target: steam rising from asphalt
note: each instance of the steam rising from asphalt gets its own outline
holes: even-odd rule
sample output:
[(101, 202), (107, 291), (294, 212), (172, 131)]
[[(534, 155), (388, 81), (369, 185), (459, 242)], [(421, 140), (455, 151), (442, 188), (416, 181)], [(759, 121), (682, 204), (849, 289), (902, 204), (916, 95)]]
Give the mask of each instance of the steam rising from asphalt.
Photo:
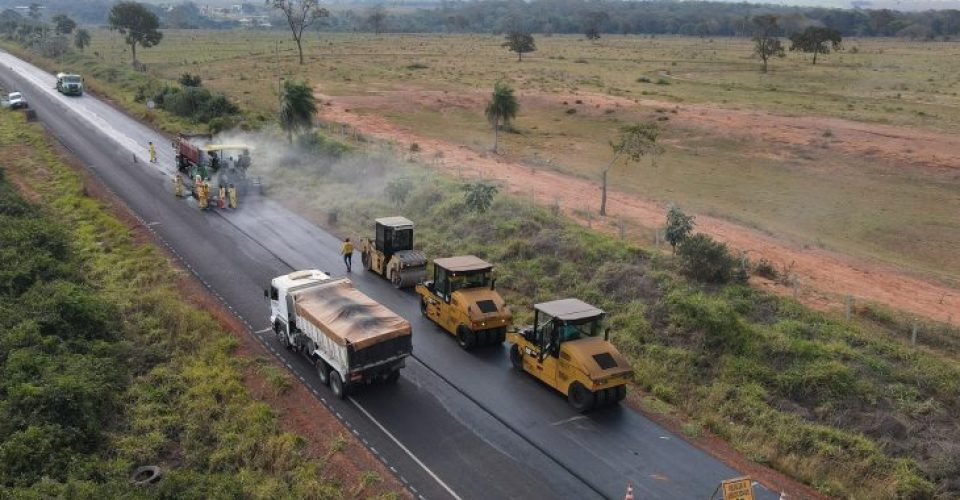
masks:
[(357, 194), (382, 194), (390, 172), (404, 169), (397, 161), (385, 155), (371, 155), (354, 152), (345, 152), (339, 157), (312, 150), (294, 137), (293, 145), (288, 142), (286, 136), (267, 131), (249, 132), (233, 130), (214, 135), (214, 142), (223, 144), (240, 143), (250, 146), (252, 163), (247, 175), (259, 176), (266, 187), (277, 185), (282, 178), (284, 184), (301, 186), (303, 190), (319, 182), (326, 182), (338, 184), (350, 184)]

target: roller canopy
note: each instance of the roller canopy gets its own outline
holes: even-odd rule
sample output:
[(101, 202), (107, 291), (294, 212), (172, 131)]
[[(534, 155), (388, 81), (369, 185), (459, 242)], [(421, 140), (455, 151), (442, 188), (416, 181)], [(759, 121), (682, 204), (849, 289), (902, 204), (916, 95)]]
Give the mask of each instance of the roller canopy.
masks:
[(352, 345), (358, 350), (398, 337), (411, 335), (411, 328), (409, 322), (356, 289), (348, 279), (340, 279), (295, 293), (294, 300), (297, 314), (308, 319), (340, 345)]

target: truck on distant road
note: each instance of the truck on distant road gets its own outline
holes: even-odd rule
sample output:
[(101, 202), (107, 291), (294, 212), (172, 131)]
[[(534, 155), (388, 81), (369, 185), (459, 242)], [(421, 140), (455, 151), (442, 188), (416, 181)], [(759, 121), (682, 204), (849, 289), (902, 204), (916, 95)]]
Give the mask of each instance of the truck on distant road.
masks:
[(57, 79), (56, 88), (60, 93), (67, 95), (74, 95), (81, 96), (84, 90), (84, 84), (83, 79), (80, 75), (63, 73), (61, 72), (56, 75)]
[(288, 349), (302, 352), (314, 365), (322, 384), (328, 385), (337, 397), (344, 398), (354, 389), (373, 382), (395, 383), (407, 357), (412, 354), (412, 334), (409, 322), (356, 289), (350, 280), (345, 278), (332, 278), (320, 270), (301, 270), (271, 279), (270, 288), (263, 293), (270, 299), (270, 320), (279, 341)]

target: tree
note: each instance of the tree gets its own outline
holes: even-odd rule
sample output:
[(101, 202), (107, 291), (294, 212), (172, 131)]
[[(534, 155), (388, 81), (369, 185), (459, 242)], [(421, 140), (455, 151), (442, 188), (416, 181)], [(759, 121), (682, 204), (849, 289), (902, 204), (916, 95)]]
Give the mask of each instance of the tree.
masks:
[(657, 142), (660, 131), (659, 127), (654, 123), (640, 123), (632, 125), (627, 125), (621, 128), (619, 137), (616, 142), (610, 142), (613, 156), (609, 164), (602, 169), (602, 194), (600, 210), (601, 217), (606, 215), (608, 176), (609, 172), (621, 158), (625, 158), (627, 162), (640, 160), (643, 156), (660, 154), (662, 149)]
[(68, 35), (72, 33), (77, 26), (77, 23), (65, 14), (59, 14), (51, 18), (55, 26), (55, 32), (59, 35)]
[(835, 51), (840, 49), (842, 45), (842, 39), (841, 34), (837, 30), (830, 28), (810, 26), (801, 32), (795, 33), (790, 37), (791, 42), (790, 51), (800, 51), (806, 53), (813, 53), (813, 60), (812, 64), (816, 64), (818, 54), (830, 54), (831, 48)]
[(499, 131), (501, 124), (506, 125), (515, 118), (519, 110), (519, 104), (515, 96), (512, 88), (502, 81), (496, 81), (491, 98), (485, 109), (485, 116), (492, 125), (495, 133), (495, 139), (492, 152), (497, 153), (498, 145)]
[(91, 36), (87, 29), (78, 29), (75, 34), (74, 39), (74, 44), (76, 48), (82, 52), (84, 48), (90, 45), (91, 41)]
[(300, 65), (304, 64), (302, 44), (302, 35), (304, 30), (313, 24), (318, 20), (329, 16), (329, 12), (325, 9), (319, 6), (318, 0), (267, 0), (272, 7), (281, 11), (284, 15), (287, 21), (293, 37), (297, 45)]
[(366, 24), (378, 35), (384, 32), (386, 27), (387, 12), (381, 3), (368, 8), (365, 20)]
[(506, 41), (502, 43), (502, 47), (508, 47), (510, 51), (518, 53), (518, 62), (522, 61), (522, 54), (532, 52), (536, 50), (534, 38), (531, 34), (519, 31), (512, 31), (506, 35)]
[(599, 40), (601, 36), (600, 25), (609, 20), (609, 14), (605, 11), (594, 11), (586, 14), (584, 18), (584, 34), (587, 39), (592, 41)]
[(484, 182), (464, 184), (462, 188), (465, 192), (464, 200), (467, 207), (471, 210), (481, 213), (485, 212), (491, 207), (493, 199), (498, 191), (497, 186)]
[(293, 133), (310, 129), (313, 125), (313, 119), (317, 112), (316, 102), (311, 86), (304, 82), (293, 82), (288, 80), (284, 82), (283, 90), (281, 96), (281, 104), (279, 114), (279, 121), (281, 128), (288, 133), (288, 141), (292, 144)]
[(142, 4), (136, 2), (128, 1), (117, 3), (111, 8), (108, 19), (109, 28), (125, 36), (125, 42), (131, 46), (133, 63), (137, 62), (136, 48), (138, 44), (145, 49), (158, 44), (161, 40), (163, 35), (159, 30), (159, 19)]
[(393, 180), (388, 183), (385, 189), (385, 193), (394, 204), (397, 209), (404, 204), (413, 188), (413, 184), (411, 180), (406, 178), (399, 178)]
[(35, 21), (39, 21), (42, 15), (40, 11), (41, 7), (38, 3), (31, 3), (28, 7), (28, 17)]
[(683, 243), (689, 236), (693, 229), (695, 216), (687, 215), (677, 206), (672, 203), (668, 208), (666, 219), (665, 232), (665, 237), (670, 244), (674, 253), (676, 253), (676, 249), (678, 245)]
[(777, 16), (771, 15), (761, 15), (753, 17), (752, 21), (754, 29), (754, 53), (761, 57), (763, 64), (763, 72), (766, 73), (768, 69), (768, 59), (773, 56), (784, 57), (784, 49), (782, 44), (777, 36), (779, 32), (778, 20)]

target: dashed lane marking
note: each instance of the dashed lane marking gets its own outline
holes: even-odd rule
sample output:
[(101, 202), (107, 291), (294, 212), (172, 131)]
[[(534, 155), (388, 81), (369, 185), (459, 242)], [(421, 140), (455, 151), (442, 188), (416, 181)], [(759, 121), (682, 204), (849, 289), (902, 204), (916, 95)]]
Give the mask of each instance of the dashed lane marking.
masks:
[[(456, 500), (462, 500), (462, 498), (435, 473), (414, 454), (398, 439), (391, 433), (371, 414), (353, 398), (350, 396), (349, 401), (353, 404), (388, 437), (417, 464), (445, 490)], [(419, 498), (423, 498), (421, 495)]]

